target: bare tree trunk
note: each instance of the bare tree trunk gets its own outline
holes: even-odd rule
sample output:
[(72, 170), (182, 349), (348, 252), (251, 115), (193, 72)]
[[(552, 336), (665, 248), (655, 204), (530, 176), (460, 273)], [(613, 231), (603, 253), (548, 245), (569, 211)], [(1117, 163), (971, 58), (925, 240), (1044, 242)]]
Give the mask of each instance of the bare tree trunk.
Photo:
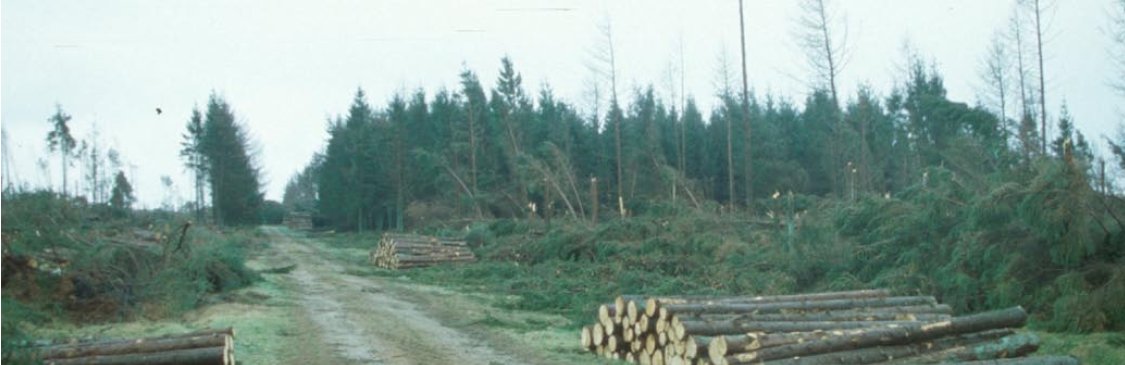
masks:
[(1038, 62), (1039, 82), (1039, 102), (1040, 106), (1041, 132), (1041, 153), (1046, 155), (1047, 138), (1047, 115), (1045, 97), (1045, 73), (1044, 64), (1043, 41), (1042, 37), (1044, 30), (1041, 21), (1041, 16), (1042, 10), (1040, 0), (1034, 0), (1034, 9), (1036, 33), (1037, 58)]
[(809, 64), (817, 79), (818, 87), (827, 88), (832, 101), (835, 124), (829, 147), (831, 157), (831, 177), (833, 188), (837, 193), (843, 193), (846, 189), (841, 184), (850, 181), (850, 169), (843, 168), (847, 159), (842, 146), (845, 142), (843, 133), (845, 126), (844, 119), (839, 100), (837, 80), (842, 68), (842, 59), (845, 55), (846, 45), (846, 28), (845, 38), (838, 43), (833, 38), (833, 33), (830, 28), (833, 16), (829, 13), (827, 0), (803, 0), (800, 5), (805, 14), (800, 20), (800, 26), (805, 29), (799, 41), (806, 52)]
[(467, 98), (469, 131), (470, 153), (470, 170), (471, 194), (475, 197), (478, 189), (477, 180), (476, 137), (475, 118), (475, 110), (474, 112), (472, 101)]
[(744, 164), (745, 162), (745, 190), (746, 208), (748, 213), (753, 214), (754, 209), (752, 204), (753, 194), (753, 173), (751, 131), (751, 123), (749, 113), (746, 45), (745, 24), (743, 10), (743, 1), (739, 0), (740, 23), (741, 55), (742, 83), (743, 88), (742, 97), (742, 119), (745, 130)]

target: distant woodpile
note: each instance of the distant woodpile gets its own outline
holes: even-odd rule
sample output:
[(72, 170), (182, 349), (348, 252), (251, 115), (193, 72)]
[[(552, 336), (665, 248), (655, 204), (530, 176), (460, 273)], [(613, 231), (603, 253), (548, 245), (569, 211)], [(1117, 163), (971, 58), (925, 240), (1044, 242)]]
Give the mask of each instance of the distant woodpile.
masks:
[(283, 224), (292, 230), (311, 230), (313, 227), (311, 214), (306, 212), (291, 212), (286, 215)]
[(676, 296), (658, 297), (622, 296), (599, 307), (596, 323), (582, 328), (580, 339), (582, 348), (608, 358), (643, 364), (914, 364), (941, 363), (994, 364), (1078, 364), (1077, 360), (1069, 357), (1023, 357), (1038, 350), (1039, 340), (1034, 334), (1015, 332), (1027, 321), (1027, 313), (1019, 307), (953, 318), (951, 306), (938, 303), (932, 296), (891, 297), (886, 289), (853, 291), (771, 296)]
[(42, 363), (50, 365), (93, 364), (113, 365), (118, 364), (179, 364), (220, 365), (235, 364), (234, 351), (234, 328), (221, 329), (145, 338), (106, 340), (71, 340), (60, 342), (43, 344), (33, 349)]
[(443, 264), (472, 262), (476, 261), (476, 257), (464, 241), (409, 234), (398, 234), (388, 233), (383, 235), (378, 244), (370, 253), (370, 261), (377, 266), (390, 269), (399, 269), (429, 266)]

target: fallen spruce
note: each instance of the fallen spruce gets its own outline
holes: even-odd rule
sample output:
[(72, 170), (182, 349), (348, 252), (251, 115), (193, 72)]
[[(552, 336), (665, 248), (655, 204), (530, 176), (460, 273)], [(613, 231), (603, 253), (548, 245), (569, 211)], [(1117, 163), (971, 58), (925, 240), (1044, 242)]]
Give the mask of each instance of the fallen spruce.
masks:
[(1038, 349), (1039, 339), (1032, 334), (1015, 332), (1027, 321), (1027, 312), (1018, 307), (963, 316), (953, 316), (952, 309), (929, 296), (892, 296), (888, 290), (878, 289), (774, 296), (657, 296), (622, 295), (598, 307), (595, 324), (581, 328), (579, 341), (582, 348), (604, 357), (642, 364), (854, 364), (980, 363), (1021, 364), (1076, 364), (1072, 358), (1025, 357)]

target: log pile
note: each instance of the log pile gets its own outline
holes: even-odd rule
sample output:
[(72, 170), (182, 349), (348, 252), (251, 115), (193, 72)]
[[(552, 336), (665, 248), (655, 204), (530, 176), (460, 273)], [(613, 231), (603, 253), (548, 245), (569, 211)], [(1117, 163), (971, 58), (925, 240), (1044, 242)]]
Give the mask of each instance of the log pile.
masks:
[(370, 253), (370, 261), (377, 266), (390, 269), (400, 269), (431, 266), (440, 264), (474, 262), (476, 257), (464, 241), (409, 234), (396, 234), (388, 233), (383, 235), (378, 244)]
[(66, 365), (89, 364), (116, 365), (148, 364), (157, 365), (222, 365), (235, 364), (234, 351), (234, 328), (212, 330), (145, 338), (109, 340), (74, 340), (57, 343), (44, 344), (34, 349), (38, 357), (46, 365)]
[(312, 215), (306, 212), (289, 212), (284, 218), (283, 224), (291, 230), (310, 230), (313, 228)]
[(1023, 357), (1039, 349), (1039, 339), (1033, 334), (1015, 332), (1027, 321), (1027, 313), (1019, 307), (971, 315), (954, 317), (950, 307), (929, 296), (891, 296), (888, 290), (861, 290), (778, 296), (668, 297), (621, 296), (598, 307), (596, 323), (581, 328), (580, 341), (582, 348), (604, 357), (642, 364), (876, 364), (968, 363), (1027, 364), (1077, 364), (1077, 360), (1067, 357)]

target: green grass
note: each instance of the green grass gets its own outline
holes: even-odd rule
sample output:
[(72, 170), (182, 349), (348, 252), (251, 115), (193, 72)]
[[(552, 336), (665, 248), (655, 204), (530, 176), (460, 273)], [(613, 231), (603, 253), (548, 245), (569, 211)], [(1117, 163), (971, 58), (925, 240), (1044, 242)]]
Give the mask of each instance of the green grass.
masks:
[(1047, 332), (1036, 332), (1043, 341), (1037, 355), (1068, 355), (1076, 357), (1085, 365), (1116, 365), (1125, 364), (1125, 334), (1118, 333), (1071, 334)]

